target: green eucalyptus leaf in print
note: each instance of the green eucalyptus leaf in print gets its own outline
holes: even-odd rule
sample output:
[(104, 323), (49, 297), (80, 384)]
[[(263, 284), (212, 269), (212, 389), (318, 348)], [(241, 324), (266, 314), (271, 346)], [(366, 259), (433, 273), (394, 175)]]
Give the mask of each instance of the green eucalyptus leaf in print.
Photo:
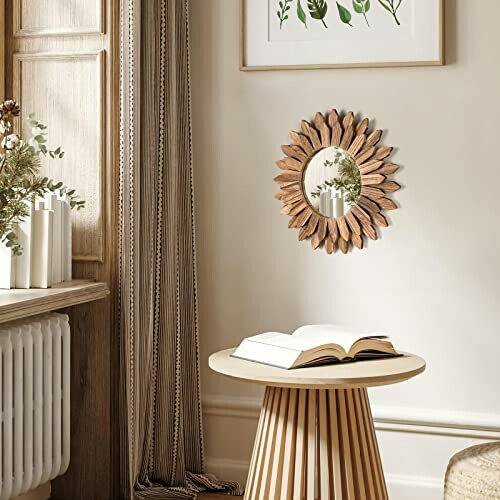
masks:
[(397, 25), (400, 26), (401, 24), (397, 16), (397, 12), (403, 0), (378, 0), (379, 4), (387, 11), (392, 15)]
[(366, 14), (370, 9), (370, 0), (352, 0), (353, 8), (356, 13), (361, 14), (363, 15), (366, 22), (367, 26), (370, 26)]
[(327, 0), (307, 0), (308, 7), (311, 18), (318, 20), (320, 20), (326, 29), (328, 28), (324, 20), (326, 16), (328, 8)]
[(303, 23), (306, 28), (307, 28), (307, 21), (306, 14), (303, 9), (301, 4), (301, 0), (297, 0), (297, 16), (299, 20)]
[(280, 22), (280, 29), (282, 29), (283, 23), (284, 21), (288, 20), (288, 13), (287, 13), (290, 9), (291, 8), (289, 4), (293, 1), (291, 0), (280, 0), (278, 3), (279, 9), (277, 12), (277, 16)]
[(343, 23), (347, 24), (352, 27), (351, 21), (352, 17), (352, 16), (349, 10), (337, 1), (337, 5), (340, 19)]

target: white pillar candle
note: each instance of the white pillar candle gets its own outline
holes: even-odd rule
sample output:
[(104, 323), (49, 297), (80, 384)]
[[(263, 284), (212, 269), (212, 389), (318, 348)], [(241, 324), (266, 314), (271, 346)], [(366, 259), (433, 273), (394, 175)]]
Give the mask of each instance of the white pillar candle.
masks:
[(342, 191), (336, 191), (334, 196), (335, 196), (333, 200), (334, 201), (333, 210), (333, 216), (337, 218), (338, 217), (342, 217), (344, 214), (344, 202), (343, 195)]
[(320, 196), (320, 214), (324, 216), (330, 217), (330, 206), (329, 202), (330, 196), (330, 191), (328, 190), (324, 190), (326, 191), (321, 191)]

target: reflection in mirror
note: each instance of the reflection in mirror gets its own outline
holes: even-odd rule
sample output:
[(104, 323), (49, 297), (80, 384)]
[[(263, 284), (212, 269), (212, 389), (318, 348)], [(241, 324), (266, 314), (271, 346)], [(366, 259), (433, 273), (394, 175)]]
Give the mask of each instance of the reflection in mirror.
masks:
[(329, 147), (320, 151), (313, 156), (308, 165), (304, 177), (304, 191), (311, 206), (316, 212), (326, 217), (342, 217), (356, 203), (360, 195), (361, 187), (361, 175), (357, 164), (352, 156), (342, 149), (337, 147)]

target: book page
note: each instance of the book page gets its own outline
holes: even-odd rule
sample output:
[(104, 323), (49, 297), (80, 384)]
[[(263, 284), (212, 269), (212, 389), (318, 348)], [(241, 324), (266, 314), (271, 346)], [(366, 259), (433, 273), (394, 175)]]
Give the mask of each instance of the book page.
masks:
[(275, 346), (293, 350), (300, 352), (318, 346), (314, 339), (302, 338), (293, 337), (293, 335), (275, 332), (269, 332), (250, 337), (244, 340), (261, 344)]
[(351, 332), (337, 325), (307, 325), (297, 329), (291, 336), (298, 339), (305, 344), (310, 345), (305, 349), (307, 349), (327, 344), (336, 344), (342, 347), (347, 353), (353, 344), (359, 340), (365, 338), (386, 338), (382, 335), (370, 335)]

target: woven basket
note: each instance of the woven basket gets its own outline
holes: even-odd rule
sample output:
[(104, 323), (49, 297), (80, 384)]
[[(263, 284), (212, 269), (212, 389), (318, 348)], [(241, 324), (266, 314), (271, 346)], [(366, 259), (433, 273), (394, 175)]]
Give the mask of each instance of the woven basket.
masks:
[(471, 447), (459, 452), (451, 458), (447, 470), (445, 480), (445, 500), (500, 500), (500, 442), (495, 442)]

